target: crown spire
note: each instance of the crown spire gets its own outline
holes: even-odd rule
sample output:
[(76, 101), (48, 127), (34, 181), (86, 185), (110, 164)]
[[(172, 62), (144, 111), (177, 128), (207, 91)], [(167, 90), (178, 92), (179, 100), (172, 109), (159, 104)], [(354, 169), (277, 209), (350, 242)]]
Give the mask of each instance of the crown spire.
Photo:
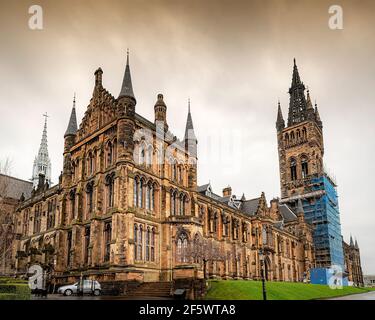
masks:
[(305, 96), (304, 92), (305, 88), (304, 84), (301, 81), (296, 62), (294, 57), (293, 64), (293, 68), (292, 81), (291, 86), (289, 90), (290, 98), (288, 120), (288, 127), (306, 120), (307, 116), (307, 105)]
[(123, 79), (121, 90), (118, 98), (125, 97), (129, 97), (135, 100), (136, 100), (134, 94), (132, 84), (130, 69), (129, 62), (129, 51), (127, 48), (127, 53), (126, 66)]
[(355, 245), (354, 244), (353, 239), (351, 234), (350, 237), (350, 245), (351, 247)]
[(77, 131), (77, 125), (76, 110), (75, 105), (76, 107), (76, 95), (74, 92), (73, 105), (69, 121), (68, 126), (64, 135), (64, 137), (71, 135), (75, 135)]
[(322, 123), (318, 109), (317, 103), (315, 101), (315, 110), (314, 112), (315, 116), (315, 120), (317, 124), (320, 128), (321, 130), (323, 127)]

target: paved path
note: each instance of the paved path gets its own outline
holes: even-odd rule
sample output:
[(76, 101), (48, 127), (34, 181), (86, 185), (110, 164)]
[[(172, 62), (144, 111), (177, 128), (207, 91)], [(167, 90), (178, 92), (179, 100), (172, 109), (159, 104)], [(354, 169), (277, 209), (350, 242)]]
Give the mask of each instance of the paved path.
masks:
[(349, 295), (341, 297), (339, 297), (328, 299), (329, 300), (375, 300), (375, 291), (370, 291), (370, 292), (359, 294)]

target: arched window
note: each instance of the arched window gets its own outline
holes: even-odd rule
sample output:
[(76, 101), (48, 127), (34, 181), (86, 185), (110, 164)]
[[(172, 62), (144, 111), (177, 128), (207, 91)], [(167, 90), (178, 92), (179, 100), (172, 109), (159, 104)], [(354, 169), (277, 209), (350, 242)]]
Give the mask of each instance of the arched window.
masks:
[(76, 213), (75, 198), (76, 200), (75, 194), (75, 190), (71, 190), (69, 195), (70, 205), (70, 209), (71, 219), (75, 219), (76, 217)]
[(306, 156), (303, 156), (301, 159), (301, 164), (302, 174), (302, 178), (306, 178), (308, 175), (308, 160)]
[(138, 191), (138, 207), (141, 208), (143, 207), (143, 184), (144, 184), (142, 179), (140, 179), (138, 186), (139, 186)]
[(178, 214), (182, 215), (185, 215), (185, 198), (184, 194), (181, 193), (180, 196), (180, 213)]
[(110, 141), (107, 145), (107, 166), (108, 166), (112, 165), (113, 161), (113, 147), (111, 142)]
[(155, 228), (152, 228), (151, 237), (151, 261), (155, 261)]
[(299, 129), (298, 128), (296, 132), (297, 136), (298, 141), (301, 137), (301, 134)]
[(171, 167), (171, 178), (172, 180), (176, 180), (176, 165), (174, 160), (172, 159), (170, 163)]
[(285, 140), (286, 144), (289, 144), (289, 135), (287, 132), (285, 135)]
[(292, 142), (294, 141), (295, 137), (294, 131), (293, 130), (290, 134), (290, 138)]
[(139, 190), (139, 179), (137, 178), (134, 179), (133, 188), (133, 203), (134, 207), (137, 207), (138, 206)]
[(154, 210), (155, 196), (155, 186), (153, 185), (151, 185), (150, 198), (150, 210), (152, 211)]
[(183, 231), (179, 236), (177, 240), (177, 261), (183, 263), (188, 261), (188, 241), (187, 236)]
[(86, 211), (87, 213), (91, 213), (93, 210), (93, 183), (88, 183), (86, 186)]
[(105, 224), (104, 238), (105, 242), (105, 248), (104, 261), (106, 262), (110, 260), (110, 250), (111, 240), (112, 226), (111, 222), (109, 222)]
[(106, 176), (107, 197), (107, 205), (110, 209), (111, 208), (114, 206), (114, 178), (113, 174)]
[(146, 246), (145, 259), (146, 261), (150, 261), (150, 253), (151, 237), (151, 232), (149, 227), (147, 227), (146, 234)]
[(137, 251), (138, 249), (137, 256), (138, 260), (142, 260), (143, 244), (143, 229), (142, 225), (139, 226), (138, 235), (138, 242)]
[(137, 224), (134, 224), (134, 231), (133, 229), (134, 235), (134, 259), (137, 260), (138, 260), (138, 228)]
[(262, 244), (265, 245), (267, 244), (267, 231), (266, 226), (262, 226)]
[(307, 132), (306, 127), (303, 127), (302, 132), (302, 137), (304, 140), (307, 139)]
[(171, 190), (171, 215), (176, 215), (177, 207), (177, 196), (175, 191)]
[(147, 184), (145, 190), (146, 188), (146, 191), (145, 206), (147, 210), (150, 210), (150, 197), (151, 193), (150, 190), (150, 186), (151, 185)]
[(297, 170), (296, 161), (293, 157), (290, 161), (290, 170), (291, 180), (293, 181), (297, 179)]
[(213, 228), (213, 232), (216, 233), (217, 231), (218, 220), (218, 216), (216, 212), (214, 215)]

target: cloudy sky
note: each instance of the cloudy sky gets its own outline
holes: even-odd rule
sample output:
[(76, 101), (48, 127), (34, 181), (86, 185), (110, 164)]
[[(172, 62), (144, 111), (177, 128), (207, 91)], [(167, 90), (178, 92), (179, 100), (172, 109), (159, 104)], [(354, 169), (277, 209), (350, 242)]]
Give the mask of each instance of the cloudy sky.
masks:
[[(155, 1), (37, 1), (43, 9), (43, 30), (30, 30), (28, 23), (30, 15), (28, 11), (33, 1), (0, 1), (0, 159), (12, 158), (12, 175), (25, 179), (31, 178), (33, 160), (38, 150), (43, 126), (43, 113), (49, 112), (48, 129), (49, 150), (52, 162), (53, 181), (57, 181), (62, 165), (63, 138), (72, 104), (73, 92), (77, 94), (77, 112), (80, 121), (91, 97), (96, 69), (102, 66), (104, 86), (116, 97), (119, 93), (125, 62), (126, 48), (129, 48), (134, 91), (137, 98), (137, 112), (153, 121), (153, 107), (158, 93), (163, 93), (168, 107), (167, 116), (171, 131), (179, 137), (183, 136), (187, 110), (187, 101), (190, 96), (194, 124), (199, 142), (199, 184), (210, 181), (217, 194), (229, 184), (237, 195), (245, 194), (247, 198), (257, 197), (264, 190), (268, 199), (279, 196), (279, 179), (275, 124), (278, 98), (286, 116), (289, 98), (287, 92), (291, 82), (293, 57), (296, 58), (302, 80), (309, 88), (313, 99), (317, 101), (324, 127), (325, 162), (337, 179), (344, 239), (348, 241), (350, 234), (357, 237), (361, 250), (364, 272), (375, 274), (375, 213), (373, 209), (374, 148), (375, 54), (374, 20), (375, 2), (370, 1), (218, 1)], [(343, 7), (343, 30), (333, 30), (328, 27), (328, 7), (336, 4)]]

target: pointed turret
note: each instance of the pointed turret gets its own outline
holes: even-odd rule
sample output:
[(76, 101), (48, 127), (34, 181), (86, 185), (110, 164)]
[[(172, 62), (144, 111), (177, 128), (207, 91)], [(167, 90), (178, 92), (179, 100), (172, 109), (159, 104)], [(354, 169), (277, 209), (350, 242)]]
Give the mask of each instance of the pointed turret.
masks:
[(353, 239), (351, 234), (350, 237), (350, 246), (353, 247), (354, 247), (354, 244)]
[(47, 183), (51, 185), (51, 163), (48, 152), (47, 131), (47, 119), (48, 115), (44, 114), (45, 119), (42, 137), (39, 149), (38, 154), (35, 158), (33, 168), (33, 173), (31, 181), (33, 182), (33, 186), (37, 188), (39, 181), (39, 175), (41, 174), (44, 176)]
[(319, 113), (318, 108), (316, 102), (315, 105), (315, 120), (318, 126), (321, 130), (323, 127), (322, 123)]
[(75, 95), (74, 94), (73, 105), (69, 121), (68, 126), (64, 135), (64, 138), (68, 136), (75, 135), (77, 131), (77, 122), (75, 105), (76, 103)]
[(355, 248), (358, 249), (359, 249), (358, 243), (356, 238), (355, 240)]
[(129, 64), (129, 51), (127, 51), (127, 55), (126, 66), (124, 75), (121, 90), (118, 99), (119, 99), (122, 97), (128, 97), (133, 99), (136, 100), (134, 95), (133, 90), (131, 76)]
[(190, 98), (188, 101), (188, 113), (187, 118), (185, 131), (184, 140), (194, 140), (196, 141), (197, 139), (195, 135), (192, 118), (190, 108)]
[(291, 86), (289, 90), (290, 98), (289, 108), (288, 121), (288, 127), (306, 120), (307, 116), (307, 105), (304, 93), (305, 87), (303, 83), (301, 82), (295, 58), (294, 60), (293, 73)]
[(301, 198), (298, 199), (297, 209), (296, 211), (297, 215), (304, 214), (304, 211)]
[(280, 101), (278, 101), (278, 111), (276, 125), (277, 131), (282, 131), (285, 127), (285, 122), (283, 118), (282, 112), (280, 104)]

